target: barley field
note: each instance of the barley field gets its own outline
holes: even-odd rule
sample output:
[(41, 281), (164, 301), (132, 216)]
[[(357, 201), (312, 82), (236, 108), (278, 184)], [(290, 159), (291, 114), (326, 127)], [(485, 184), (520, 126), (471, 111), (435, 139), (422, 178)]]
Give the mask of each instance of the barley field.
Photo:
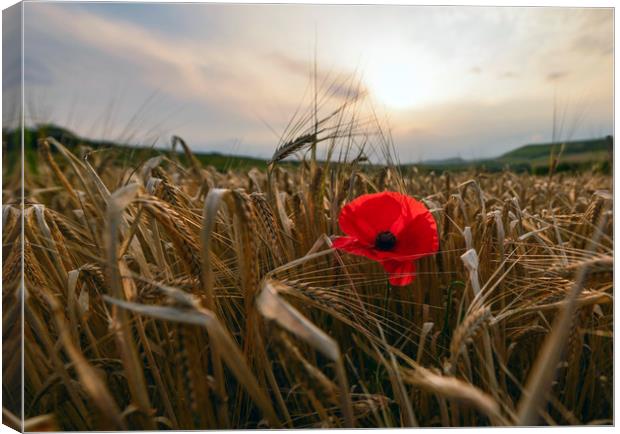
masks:
[[(292, 126), (275, 151), (267, 170), (221, 172), (201, 164), (184, 141), (174, 138), (184, 153), (168, 152), (129, 165), (114, 153), (65, 146), (52, 138), (41, 138), (36, 156), (36, 171), (25, 170), (23, 209), (20, 204), (19, 173), (4, 177), (3, 194), (4, 420), (17, 425), (20, 404), (20, 263), (24, 257), (24, 414), (26, 430), (98, 430), (255, 428), (430, 427), (613, 424), (613, 264), (612, 177), (595, 172), (533, 174), (505, 172), (426, 172), (398, 165), (388, 137), (382, 133), (374, 150), (385, 157), (383, 164), (372, 164), (352, 143), (353, 132), (339, 119), (339, 129)], [(440, 251), (418, 261), (416, 280), (404, 287), (391, 286), (378, 263), (331, 248), (333, 237), (341, 234), (337, 218), (343, 206), (361, 195), (384, 191), (399, 191), (423, 202), (436, 220)], [(281, 160), (294, 153), (303, 157), (300, 164), (286, 165)], [(316, 156), (317, 147), (327, 149), (324, 159)]]

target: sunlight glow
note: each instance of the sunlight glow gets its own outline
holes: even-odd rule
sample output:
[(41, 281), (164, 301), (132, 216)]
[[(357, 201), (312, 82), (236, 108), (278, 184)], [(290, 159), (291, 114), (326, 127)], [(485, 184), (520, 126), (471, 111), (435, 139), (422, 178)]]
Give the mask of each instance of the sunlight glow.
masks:
[(389, 108), (398, 109), (405, 109), (419, 107), (434, 101), (438, 96), (434, 88), (433, 72), (425, 64), (424, 58), (412, 50), (402, 46), (393, 46), (376, 52), (369, 60), (364, 73), (366, 83), (374, 97)]

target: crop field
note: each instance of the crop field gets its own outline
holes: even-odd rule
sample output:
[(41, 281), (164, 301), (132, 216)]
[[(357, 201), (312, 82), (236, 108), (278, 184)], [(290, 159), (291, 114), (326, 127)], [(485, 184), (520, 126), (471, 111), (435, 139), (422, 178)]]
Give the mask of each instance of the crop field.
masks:
[[(20, 405), (20, 269), (24, 258), (24, 406), (26, 429), (99, 430), (144, 429), (564, 425), (613, 423), (613, 265), (612, 176), (587, 171), (539, 176), (509, 172), (421, 172), (395, 164), (387, 140), (379, 147), (386, 157), (386, 164), (368, 164), (346, 135), (332, 134), (323, 144), (316, 134), (297, 134), (303, 139), (282, 141), (267, 169), (218, 171), (201, 163), (182, 140), (183, 158), (171, 151), (130, 165), (115, 163), (116, 151), (90, 152), (49, 138), (38, 141), (36, 173), (25, 170), (23, 209), (20, 204), (20, 171), (5, 171), (3, 190), (4, 421), (17, 423)], [(418, 260), (415, 280), (406, 286), (392, 286), (379, 263), (332, 247), (333, 240), (342, 233), (338, 218), (345, 205), (364, 195), (386, 191), (398, 192), (421, 201), (434, 218), (439, 239), (439, 251)], [(301, 164), (281, 165), (286, 155), (307, 152)], [(328, 146), (327, 158), (317, 159), (315, 147)]]

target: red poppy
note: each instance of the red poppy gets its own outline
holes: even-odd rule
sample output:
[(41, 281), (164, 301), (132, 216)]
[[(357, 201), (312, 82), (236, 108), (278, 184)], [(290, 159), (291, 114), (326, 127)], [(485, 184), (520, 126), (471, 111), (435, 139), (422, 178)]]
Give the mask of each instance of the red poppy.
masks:
[(394, 192), (383, 192), (360, 196), (342, 209), (339, 218), (340, 229), (348, 236), (337, 237), (333, 243), (334, 247), (352, 254), (366, 257), (381, 263), (387, 273), (391, 284), (397, 286), (403, 286), (412, 282), (415, 276), (415, 260), (437, 252), (439, 244), (436, 222), (428, 209), (420, 202), (408, 196)]

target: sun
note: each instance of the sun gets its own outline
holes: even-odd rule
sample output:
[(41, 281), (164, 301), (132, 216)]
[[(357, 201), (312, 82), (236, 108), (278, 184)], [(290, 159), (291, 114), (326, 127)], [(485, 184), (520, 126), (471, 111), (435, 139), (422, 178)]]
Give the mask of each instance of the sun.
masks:
[(372, 95), (380, 102), (393, 109), (406, 109), (419, 107), (432, 102), (436, 94), (433, 90), (433, 72), (426, 67), (423, 59), (416, 56), (416, 53), (401, 47), (394, 47), (378, 52), (367, 62), (364, 73), (365, 81)]

